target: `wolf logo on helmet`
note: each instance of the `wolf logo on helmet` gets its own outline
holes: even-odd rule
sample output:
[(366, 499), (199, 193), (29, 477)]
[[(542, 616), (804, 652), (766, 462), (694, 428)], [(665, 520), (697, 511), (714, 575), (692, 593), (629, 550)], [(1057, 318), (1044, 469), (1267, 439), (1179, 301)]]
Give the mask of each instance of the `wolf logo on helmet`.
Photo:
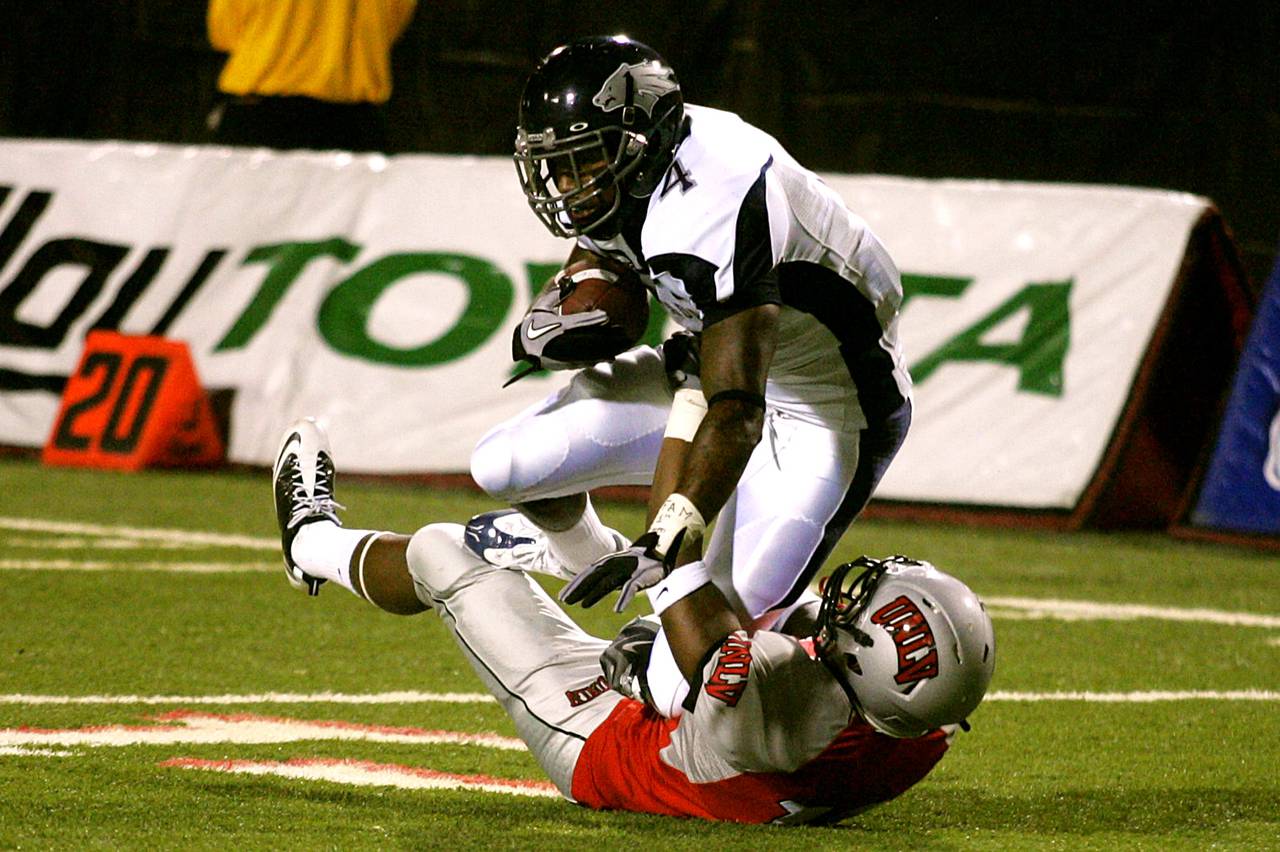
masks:
[(671, 69), (655, 61), (647, 61), (630, 64), (624, 62), (610, 75), (592, 99), (592, 103), (607, 113), (617, 109), (634, 106), (652, 118), (654, 107), (663, 96), (679, 90), (679, 86)]

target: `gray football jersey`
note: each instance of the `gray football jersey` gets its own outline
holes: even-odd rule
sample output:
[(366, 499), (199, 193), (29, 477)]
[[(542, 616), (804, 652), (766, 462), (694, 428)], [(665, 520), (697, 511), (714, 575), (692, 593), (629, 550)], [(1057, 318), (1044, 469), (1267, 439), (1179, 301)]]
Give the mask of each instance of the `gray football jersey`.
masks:
[(821, 754), (849, 724), (854, 711), (838, 682), (797, 638), (762, 630), (749, 638), (740, 630), (726, 638), (705, 664), (690, 712), (682, 715), (660, 757), (667, 764), (682, 771), (694, 783), (717, 782), (748, 772), (791, 772)]

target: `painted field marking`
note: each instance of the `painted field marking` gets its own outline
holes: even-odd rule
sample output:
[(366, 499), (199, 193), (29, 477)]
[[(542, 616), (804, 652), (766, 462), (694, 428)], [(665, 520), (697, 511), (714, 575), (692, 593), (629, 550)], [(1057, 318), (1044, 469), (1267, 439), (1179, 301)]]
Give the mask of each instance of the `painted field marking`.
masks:
[(9, 536), (4, 539), (5, 545), (10, 548), (36, 549), (45, 551), (54, 550), (132, 550), (145, 549), (153, 550), (192, 549), (192, 545), (174, 542), (144, 542), (139, 539), (96, 537), (62, 537), (58, 538), (34, 536), (29, 537)]
[[(0, 704), (36, 705), (178, 705), (304, 704), (315, 703), (386, 705), (424, 703), (492, 704), (496, 699), (485, 693), (437, 693), (405, 691), (362, 694), (332, 693), (299, 694), (277, 693), (196, 696), (192, 695), (84, 695), (80, 696), (58, 695), (0, 694)], [(1074, 691), (1040, 692), (998, 691), (988, 694), (984, 700), (1029, 702), (1072, 701), (1122, 703), (1147, 703), (1161, 701), (1280, 701), (1280, 691), (1255, 689), (1242, 690), (1148, 691), (1111, 692)]]
[(306, 694), (294, 693), (276, 693), (201, 695), (58, 695), (0, 694), (0, 704), (43, 705), (47, 704), (60, 705), (98, 704), (115, 705), (154, 705), (187, 704), (203, 705), (332, 703), (337, 704), (495, 703), (494, 697), (486, 693), (440, 693), (409, 691), (358, 694), (323, 692)]
[(559, 798), (559, 793), (550, 782), (500, 778), (484, 775), (465, 775), (443, 772), (426, 768), (351, 760), (319, 759), (295, 759), (283, 762), (238, 760), (213, 761), (190, 758), (176, 758), (162, 762), (159, 766), (209, 770), (230, 773), (277, 776), (294, 779), (319, 780), (362, 786), (390, 786), (407, 789), (457, 789), (540, 797)]
[(116, 562), (92, 560), (67, 560), (63, 559), (29, 560), (1, 559), (0, 570), (82, 571), (87, 572), (118, 571), (145, 571), (183, 574), (246, 573), (265, 573), (281, 570), (274, 564), (256, 563), (200, 562), (140, 562), (132, 561)]
[(75, 752), (60, 750), (37, 748), (28, 748), (20, 746), (0, 746), (0, 756), (30, 756), (53, 757), (63, 757), (74, 756)]
[(36, 532), (75, 536), (93, 536), (118, 539), (123, 538), (187, 546), (213, 546), (268, 551), (277, 551), (281, 541), (276, 537), (261, 537), (182, 530), (78, 523), (39, 519), (0, 517), (0, 528), (25, 532)]
[(984, 701), (1035, 702), (1068, 701), (1098, 703), (1146, 703), (1176, 701), (1251, 701), (1280, 702), (1280, 691), (1260, 690), (1244, 690), (1210, 691), (1198, 690), (1194, 691), (1148, 691), (1114, 692), (1070, 691), (1062, 692), (1024, 692), (996, 691), (985, 696)]
[(985, 604), (994, 611), (993, 615), (1006, 618), (1077, 620), (1120, 620), (1149, 619), (1184, 622), (1193, 622), (1242, 627), (1280, 628), (1280, 616), (1224, 611), (1201, 608), (1162, 607), (1137, 604), (1116, 604), (1085, 601), (1015, 597), (983, 597)]
[(372, 725), (330, 720), (304, 720), (248, 714), (213, 714), (179, 710), (150, 717), (160, 724), (140, 725), (104, 725), (67, 729), (46, 729), (27, 726), (0, 729), (0, 747), (49, 746), (111, 747), (182, 744), (273, 744), (318, 740), (362, 741), (391, 743), (472, 745), (502, 750), (528, 751), (521, 739), (489, 733), (472, 733), (415, 728)]

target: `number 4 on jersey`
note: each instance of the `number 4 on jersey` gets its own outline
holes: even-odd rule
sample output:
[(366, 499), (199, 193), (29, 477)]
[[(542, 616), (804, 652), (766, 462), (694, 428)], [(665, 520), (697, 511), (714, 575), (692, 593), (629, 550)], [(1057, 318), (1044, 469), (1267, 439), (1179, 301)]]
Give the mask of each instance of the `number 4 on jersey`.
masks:
[(673, 187), (678, 186), (683, 195), (696, 186), (696, 181), (677, 159), (668, 170), (659, 194), (660, 198), (665, 197)]

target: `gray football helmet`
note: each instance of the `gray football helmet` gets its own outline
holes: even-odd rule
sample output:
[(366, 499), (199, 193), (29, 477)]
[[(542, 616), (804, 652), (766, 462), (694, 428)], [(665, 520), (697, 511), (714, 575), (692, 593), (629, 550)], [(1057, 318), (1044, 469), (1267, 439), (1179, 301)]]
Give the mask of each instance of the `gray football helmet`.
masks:
[(995, 641), (992, 623), (982, 602), (966, 585), (928, 563), (897, 556), (879, 560), (863, 557), (838, 567), (824, 583), (815, 643), (820, 655), (846, 689), (862, 717), (877, 730), (894, 737), (917, 737), (943, 725), (958, 724), (967, 729), (967, 717), (983, 699), (995, 667)]

